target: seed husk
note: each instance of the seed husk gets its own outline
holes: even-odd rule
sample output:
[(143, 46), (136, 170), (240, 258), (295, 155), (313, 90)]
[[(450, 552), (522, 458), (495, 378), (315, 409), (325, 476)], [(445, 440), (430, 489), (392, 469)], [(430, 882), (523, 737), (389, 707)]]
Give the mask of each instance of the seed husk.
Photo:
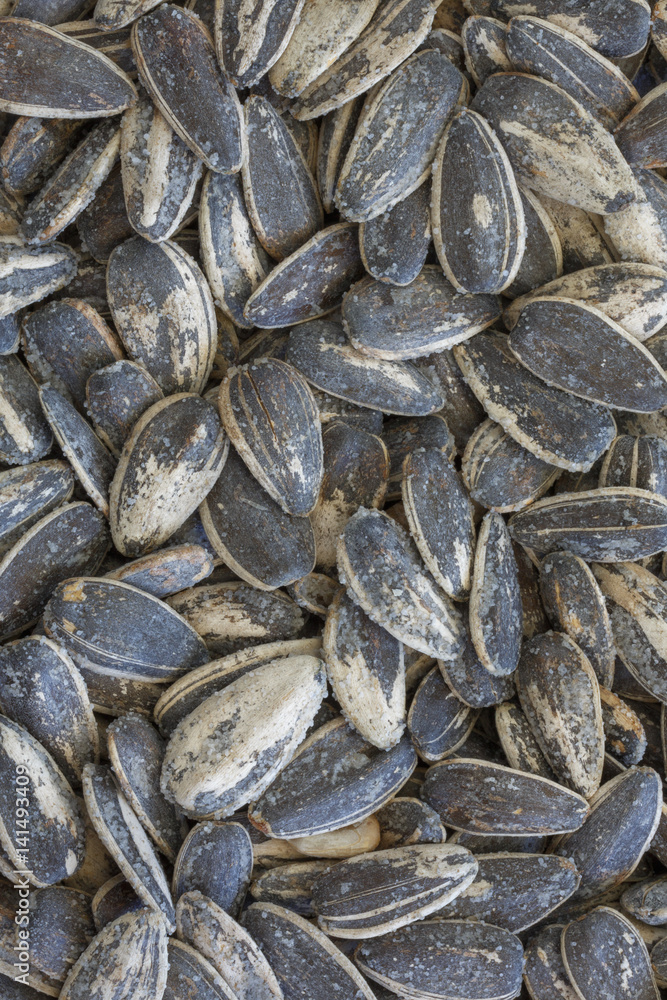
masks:
[(366, 271), (374, 278), (389, 284), (403, 287), (412, 283), (418, 276), (427, 258), (431, 236), (430, 206), (431, 186), (428, 178), (409, 195), (390, 209), (361, 224), (359, 228), (359, 238), (360, 252)]
[(0, 64), (0, 110), (19, 115), (84, 119), (115, 115), (129, 107), (136, 99), (136, 92), (128, 76), (104, 55), (44, 24), (18, 17), (3, 18), (0, 23), (0, 38), (6, 57)]
[(0, 357), (0, 399), (2, 411), (0, 415), (0, 459), (10, 465), (24, 465), (41, 459), (49, 452), (53, 442), (51, 431), (42, 411), (38, 389), (32, 377), (16, 355), (12, 354), (5, 357)]
[(130, 913), (142, 908), (144, 905), (121, 872), (103, 884), (97, 891), (90, 905), (98, 934), (109, 922), (124, 914)]
[(86, 407), (98, 436), (114, 455), (118, 457), (124, 444), (141, 415), (151, 406), (163, 398), (162, 389), (142, 365), (134, 361), (122, 360), (92, 372), (86, 385)]
[(599, 487), (630, 486), (667, 496), (667, 442), (656, 436), (646, 435), (637, 436), (619, 435), (612, 443), (603, 461), (600, 471)]
[(493, 706), (513, 697), (515, 693), (514, 678), (510, 675), (493, 674), (481, 663), (472, 641), (468, 622), (464, 621), (462, 648), (456, 656), (448, 659), (438, 659), (438, 665), (445, 681), (459, 700), (472, 708), (481, 708)]
[[(587, 1000), (592, 1000), (605, 994), (612, 995), (621, 1000), (625, 998), (640, 998), (644, 1000), (657, 1000), (659, 993), (653, 979), (648, 951), (641, 937), (628, 918), (617, 911), (605, 906), (599, 906), (591, 912), (567, 925), (562, 932), (561, 945), (563, 961), (569, 977), (579, 995)], [(600, 981), (600, 968), (604, 968), (604, 986)]]
[(564, 925), (559, 923), (545, 925), (531, 938), (526, 947), (525, 958), (524, 981), (530, 995), (540, 1000), (581, 1000), (571, 984), (561, 956), (561, 935)]
[(439, 449), (448, 459), (453, 460), (456, 454), (454, 439), (443, 416), (439, 413), (425, 418), (410, 419), (402, 418), (395, 418), (385, 421), (381, 430), (382, 438), (388, 448), (390, 459), (390, 469), (386, 500), (402, 498), (403, 468), (407, 457), (420, 449)]
[(450, 755), (462, 745), (472, 730), (479, 713), (460, 701), (444, 680), (441, 671), (435, 666), (428, 672), (419, 685), (411, 703), (407, 724), (413, 742), (421, 758), (430, 763), (438, 761)]
[(533, 834), (543, 835), (579, 829), (588, 814), (588, 804), (585, 799), (550, 780), (528, 773), (474, 759), (459, 758), (440, 762), (428, 769), (423, 790), (424, 799), (439, 813), (445, 825), (470, 833), (522, 836)]
[(627, 767), (637, 764), (642, 760), (647, 748), (647, 738), (641, 719), (628, 703), (606, 688), (600, 686), (600, 692), (606, 751)]
[(163, 598), (194, 585), (209, 576), (213, 570), (213, 562), (207, 551), (198, 544), (186, 544), (169, 547), (123, 565), (119, 569), (106, 574), (109, 578), (128, 583), (158, 598)]
[(162, 6), (136, 21), (132, 30), (132, 46), (141, 80), (161, 112), (174, 130), (211, 171), (226, 173), (239, 172), (244, 156), (244, 143), (241, 107), (234, 88), (224, 75), (217, 60), (212, 40), (205, 26), (194, 14), (170, 4)]
[(317, 179), (324, 210), (330, 214), (335, 210), (334, 197), (340, 171), (353, 138), (364, 102), (363, 94), (323, 116), (321, 120), (316, 169)]
[(163, 996), (164, 1000), (178, 1000), (196, 984), (197, 997), (201, 1000), (233, 1000), (235, 995), (230, 989), (226, 981), (217, 971), (214, 966), (196, 950), (183, 942), (172, 938), (168, 943), (168, 954), (169, 968), (165, 992)]
[(309, 736), (297, 755), (248, 811), (252, 824), (271, 837), (296, 838), (331, 832), (366, 818), (391, 799), (411, 774), (416, 764), (416, 754), (406, 734), (391, 750), (380, 750), (365, 740), (341, 717), (326, 724)]
[(59, 31), (69, 37), (76, 39), (97, 50), (107, 57), (134, 80), (137, 72), (130, 42), (130, 27), (109, 31), (100, 29), (94, 19), (85, 19), (64, 22), (57, 25)]
[(377, 816), (381, 831), (380, 849), (386, 849), (418, 843), (444, 843), (446, 839), (446, 831), (434, 810), (419, 799), (408, 797), (397, 797), (379, 810)]
[(265, 872), (253, 881), (250, 888), (250, 894), (253, 900), (260, 903), (272, 903), (290, 910), (304, 917), (315, 917), (315, 912), (312, 905), (311, 888), (315, 877), (330, 868), (331, 862), (326, 860), (306, 860), (284, 864), (279, 868)]
[(476, 543), (469, 613), (470, 633), (475, 650), (482, 665), (492, 674), (507, 676), (513, 673), (518, 663), (523, 631), (523, 612), (519, 587), (518, 569), (505, 522), (498, 513), (489, 512), (482, 522)]
[(5, 189), (16, 196), (32, 193), (40, 188), (71, 148), (82, 127), (81, 121), (68, 119), (29, 117), (18, 117), (0, 147), (0, 162)]
[(201, 892), (234, 918), (238, 918), (250, 882), (253, 865), (253, 850), (249, 834), (241, 824), (232, 822), (215, 823), (209, 821), (195, 825), (182, 843), (175, 862), (172, 883), (172, 895), (177, 902), (185, 893), (196, 891)]
[(235, 86), (241, 88), (251, 87), (261, 79), (279, 58), (288, 44), (300, 17), (305, 0), (290, 0), (286, 3), (280, 3), (275, 0), (263, 0), (248, 13), (241, 0), (222, 0), (217, 6), (215, 21), (215, 34), (216, 50), (220, 64)]
[(615, 138), (621, 153), (634, 168), (654, 168), (664, 166), (666, 162), (663, 150), (664, 136), (664, 112), (667, 89), (666, 85), (662, 84), (651, 89), (623, 120), (615, 131)]
[(548, 213), (555, 228), (561, 248), (563, 260), (563, 269), (566, 274), (610, 263), (617, 258), (600, 224), (599, 217), (578, 208), (542, 195), (539, 200)]
[(531, 289), (547, 284), (562, 274), (563, 268), (563, 253), (557, 230), (550, 215), (536, 195), (525, 187), (519, 185), (519, 190), (525, 223), (525, 249), (516, 276), (509, 287), (504, 290), (507, 297), (512, 298), (529, 293)]
[(0, 475), (0, 555), (4, 553), (18, 541), (25, 531), (41, 518), (70, 499), (74, 488), (74, 476), (69, 464), (56, 458), (5, 470)]
[(506, 701), (496, 707), (494, 717), (496, 728), (501, 745), (510, 766), (515, 769), (532, 773), (555, 781), (555, 776), (542, 751), (531, 726), (521, 707), (513, 701)]
[(4, 319), (26, 306), (38, 301), (59, 290), (73, 279), (77, 273), (77, 255), (71, 247), (57, 243), (46, 246), (32, 247), (25, 244), (16, 236), (0, 237), (0, 319)]
[(156, 6), (157, 0), (97, 0), (94, 12), (94, 22), (105, 31), (110, 31), (127, 26), (144, 14), (148, 12), (152, 7)]

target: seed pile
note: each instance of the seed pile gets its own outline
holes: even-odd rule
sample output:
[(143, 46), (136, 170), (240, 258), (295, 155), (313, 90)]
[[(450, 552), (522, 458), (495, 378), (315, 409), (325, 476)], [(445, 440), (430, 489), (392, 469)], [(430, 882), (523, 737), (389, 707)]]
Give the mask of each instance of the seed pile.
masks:
[[(202, 0), (0, 0), (0, 997), (15, 1000), (330, 1000), (554, 1000), (659, 1000), (667, 986), (667, 736), (667, 0)], [(16, 889), (30, 884), (28, 916)]]

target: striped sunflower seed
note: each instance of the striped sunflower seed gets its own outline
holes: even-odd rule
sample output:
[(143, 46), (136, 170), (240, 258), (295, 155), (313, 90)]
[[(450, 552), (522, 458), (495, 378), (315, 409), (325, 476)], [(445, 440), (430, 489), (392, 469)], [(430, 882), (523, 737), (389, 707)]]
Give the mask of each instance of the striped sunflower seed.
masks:
[(114, 455), (118, 457), (125, 442), (136, 423), (145, 410), (163, 398), (162, 390), (156, 381), (140, 363), (133, 361), (122, 360), (94, 371), (86, 382), (86, 408), (98, 436)]
[(74, 487), (74, 475), (67, 462), (56, 459), (52, 459), (7, 469), (0, 474), (0, 553), (5, 554), (36, 521), (71, 499)]
[(485, 516), (479, 531), (475, 551), (472, 585), (470, 594), (469, 617), (471, 639), (480, 662), (490, 673), (507, 676), (513, 673), (518, 663), (523, 632), (523, 616), (517, 567), (508, 530), (502, 517), (493, 511)]
[(390, 209), (359, 226), (359, 241), (361, 257), (366, 271), (375, 279), (400, 287), (411, 284), (418, 276), (427, 258), (431, 236), (430, 206), (431, 186), (428, 178), (409, 195)]
[(496, 730), (503, 750), (509, 764), (513, 769), (529, 772), (555, 781), (554, 773), (550, 767), (530, 724), (521, 707), (513, 701), (507, 701), (497, 706), (494, 715)]
[(397, 797), (378, 810), (377, 817), (381, 831), (380, 849), (386, 849), (418, 843), (444, 843), (446, 839), (446, 832), (437, 814), (425, 803), (416, 798), (406, 797)]
[[(628, 918), (617, 911), (605, 906), (600, 906), (585, 916), (567, 925), (562, 932), (561, 943), (563, 961), (569, 977), (579, 995), (587, 1000), (596, 1000), (607, 995), (613, 995), (621, 1000), (627, 997), (657, 1000), (659, 993), (653, 979), (648, 951), (641, 937)], [(600, 982), (600, 967), (604, 968), (604, 984)]]
[(600, 686), (600, 692), (606, 751), (627, 767), (640, 763), (647, 749), (647, 738), (641, 719), (628, 703), (606, 688)]
[(17, 119), (7, 134), (0, 148), (0, 163), (5, 189), (15, 196), (30, 194), (39, 190), (67, 153), (71, 151), (74, 142), (83, 127), (79, 120), (25, 116)]
[(125, 564), (119, 569), (108, 574), (108, 578), (127, 583), (156, 597), (163, 598), (194, 585), (209, 576), (213, 569), (213, 562), (206, 550), (195, 544), (184, 544), (179, 546), (173, 546)]
[(234, 918), (238, 918), (250, 882), (253, 865), (253, 850), (249, 834), (241, 824), (232, 822), (221, 823), (205, 822), (194, 825), (182, 844), (175, 862), (172, 883), (172, 895), (177, 902), (185, 893), (200, 892)]
[(463, 744), (471, 732), (479, 713), (460, 701), (445, 681), (438, 667), (434, 667), (428, 672), (419, 685), (412, 701), (408, 715), (407, 724), (413, 742), (421, 758), (430, 763), (438, 761), (450, 755)]

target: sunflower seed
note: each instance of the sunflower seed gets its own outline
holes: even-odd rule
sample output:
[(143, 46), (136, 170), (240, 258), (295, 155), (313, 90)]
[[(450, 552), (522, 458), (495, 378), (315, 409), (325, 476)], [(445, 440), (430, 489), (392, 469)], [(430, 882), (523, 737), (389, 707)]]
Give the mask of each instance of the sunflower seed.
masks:
[(556, 230), (563, 258), (563, 271), (567, 273), (610, 263), (617, 259), (600, 225), (599, 218), (579, 208), (542, 196), (539, 201), (546, 210)]
[(206, 822), (195, 825), (184, 840), (175, 863), (172, 884), (173, 897), (178, 901), (185, 894), (194, 891), (201, 892), (234, 918), (238, 918), (250, 881), (253, 864), (252, 844), (246, 830), (238, 823), (218, 823)]
[[(564, 965), (578, 995), (586, 1000), (604, 1000), (608, 997), (642, 1000), (658, 1000), (659, 993), (653, 979), (648, 951), (639, 934), (628, 919), (617, 911), (601, 905), (588, 914), (566, 926), (562, 933), (561, 946)], [(604, 969), (604, 981), (600, 979), (600, 969)]]
[(216, 11), (215, 26), (216, 49), (221, 66), (237, 88), (247, 88), (257, 83), (281, 56), (288, 44), (301, 15), (305, 0), (290, 0), (286, 3), (279, 3), (275, 0), (264, 0), (249, 10), (241, 0), (221, 0)]
[(555, 781), (554, 774), (543, 753), (526, 716), (521, 708), (514, 701), (506, 701), (496, 707), (494, 718), (499, 739), (508, 762), (513, 769), (525, 771)]
[(97, 262), (106, 263), (113, 249), (134, 234), (134, 230), (128, 219), (124, 198), (120, 164), (117, 163), (96, 191), (93, 199), (84, 211), (77, 216), (76, 226), (81, 242)]
[[(390, 459), (390, 470), (386, 500), (402, 498), (403, 470), (406, 458), (411, 454), (421, 449), (438, 449), (450, 460), (454, 459), (456, 452), (453, 437), (446, 422), (439, 413), (425, 418), (409, 419), (394, 418), (385, 421), (382, 430), (382, 438), (388, 448)], [(409, 531), (406, 520), (404, 526)]]
[(17, 356), (13, 354), (0, 358), (0, 460), (12, 465), (32, 463), (40, 459), (49, 452), (53, 441), (51, 431), (44, 417), (36, 384)]
[(60, 290), (74, 278), (77, 272), (77, 254), (68, 246), (56, 243), (43, 247), (30, 247), (24, 244), (16, 237), (0, 237), (0, 318), (4, 318), (24, 307)]
[(663, 149), (664, 143), (664, 112), (667, 86), (663, 84), (651, 89), (623, 120), (616, 130), (615, 136), (619, 149), (628, 162), (635, 168), (653, 168), (665, 166), (667, 162)]
[(324, 209), (329, 214), (335, 210), (334, 196), (341, 168), (346, 157), (356, 129), (364, 101), (363, 95), (339, 107), (323, 117), (321, 121), (316, 169), (318, 185)]
[(439, 669), (435, 666), (424, 678), (419, 685), (413, 699), (408, 716), (408, 728), (413, 742), (421, 758), (430, 763), (438, 761), (451, 754), (463, 744), (473, 728), (479, 713), (460, 701), (445, 682)]
[(309, 119), (328, 113), (368, 90), (398, 67), (425, 39), (433, 21), (434, 5), (426, 0), (382, 0), (366, 28), (346, 50), (317, 78), (311, 82), (295, 101), (292, 112), (297, 119)]
[(376, 624), (341, 591), (328, 610), (323, 637), (323, 652), (330, 684), (345, 717), (367, 741), (382, 749), (388, 749), (399, 741), (405, 726), (405, 673), (402, 644)]
[(163, 996), (164, 1000), (182, 1000), (196, 983), (197, 996), (203, 1000), (231, 1000), (235, 997), (227, 983), (220, 975), (212, 964), (193, 948), (179, 940), (171, 939), (168, 943), (168, 952), (169, 968), (165, 992)]
[(431, 187), (428, 178), (409, 195), (390, 209), (361, 224), (359, 228), (360, 251), (365, 269), (374, 278), (392, 285), (401, 286), (409, 285), (417, 278), (427, 257), (431, 235), (430, 208)]
[(527, 294), (533, 289), (551, 282), (563, 273), (563, 253), (558, 233), (550, 215), (535, 194), (523, 187), (519, 187), (525, 225), (525, 249), (516, 275), (510, 286), (505, 289), (506, 295), (511, 298)]
[(66, 980), (61, 993), (62, 1000), (102, 1000), (110, 989), (117, 993), (130, 989), (133, 1000), (150, 1000), (164, 994), (168, 971), (167, 934), (163, 920), (156, 912), (143, 908), (135, 912), (122, 915), (106, 925), (76, 962)]
[(378, 811), (377, 816), (381, 831), (380, 848), (384, 850), (391, 848), (423, 843), (440, 844), (446, 841), (446, 832), (436, 812), (418, 798), (402, 797), (390, 801)]
[(11, 548), (34, 523), (53, 510), (71, 499), (74, 486), (74, 476), (67, 462), (52, 459), (16, 468), (8, 469), (0, 473), (0, 555)]
[(515, 692), (514, 681), (511, 675), (492, 674), (480, 661), (472, 641), (468, 623), (464, 621), (462, 649), (454, 658), (438, 659), (438, 665), (445, 681), (459, 700), (472, 708), (481, 708), (496, 705), (514, 696)]
[(540, 591), (544, 608), (554, 629), (567, 633), (587, 657), (601, 685), (610, 686), (613, 680), (615, 655), (611, 626), (603, 596), (593, 574), (582, 558), (566, 551), (553, 553), (545, 558), (540, 568)]
[[(129, 107), (136, 99), (136, 92), (129, 78), (110, 59), (86, 45), (43, 24), (21, 18), (2, 18), (0, 33), (2, 47), (6, 53), (13, 52), (13, 57), (0, 62), (0, 110), (20, 115), (60, 118), (92, 118), (115, 115)], [(26, 93), (26, 80), (31, 82)]]
[(107, 57), (129, 76), (133, 81), (136, 77), (137, 72), (130, 42), (130, 27), (123, 28), (112, 31), (102, 30), (98, 27), (94, 19), (88, 20), (76, 20), (58, 24), (57, 30), (69, 37), (80, 41), (97, 50)]
[(518, 938), (506, 930), (484, 923), (452, 920), (448, 921), (424, 921), (360, 945), (355, 953), (356, 964), (369, 978), (402, 997), (413, 997), (417, 1000), (508, 1000), (520, 993), (523, 961), (523, 949)]
[(264, 873), (251, 884), (250, 891), (253, 900), (262, 903), (272, 903), (286, 908), (304, 917), (315, 917), (315, 912), (312, 906), (311, 892), (312, 884), (316, 876), (330, 868), (330, 860), (313, 860), (286, 864), (277, 869)]
[(16, 120), (0, 147), (0, 162), (5, 190), (16, 196), (30, 194), (38, 190), (72, 147), (82, 128), (82, 122), (68, 119), (29, 117), (21, 117)]
[(510, 71), (512, 67), (506, 52), (506, 25), (492, 17), (476, 15), (466, 18), (461, 28), (461, 40), (465, 56), (465, 65), (477, 87), (481, 87), (487, 77), (497, 72)]
[(243, 1000), (282, 1000), (282, 994), (278, 979), (254, 939), (231, 917), (215, 903), (196, 890), (183, 895), (177, 905), (177, 924), (179, 937), (191, 944), (210, 962), (227, 983), (233, 997)]
[(607, 752), (627, 767), (638, 764), (644, 756), (647, 746), (646, 734), (640, 718), (630, 705), (608, 689), (600, 686), (600, 694)]
[(472, 759), (459, 758), (440, 762), (428, 769), (423, 790), (423, 797), (440, 815), (445, 824), (466, 832), (523, 836), (531, 834), (546, 834), (578, 830), (588, 814), (588, 804), (585, 799), (550, 780), (503, 766)]
[(426, 265), (412, 284), (404, 289), (391, 286), (368, 277), (352, 287), (343, 300), (342, 311), (344, 328), (353, 346), (364, 354), (388, 360), (417, 358), (450, 348), (486, 328), (498, 318), (500, 310), (499, 299), (493, 295), (458, 294), (436, 265)]
[(524, 980), (530, 995), (538, 1000), (580, 1000), (579, 996), (572, 987), (562, 959), (560, 946), (563, 924), (553, 924), (542, 927), (526, 946), (525, 957)]
[(132, 46), (141, 80), (163, 115), (174, 130), (210, 170), (226, 173), (239, 172), (244, 155), (244, 144), (241, 108), (236, 92), (221, 70), (210, 35), (197, 16), (172, 4), (162, 4), (159, 8), (142, 17), (133, 25)]
[(416, 763), (416, 754), (408, 738), (404, 735), (397, 745), (386, 751), (377, 749), (365, 740), (341, 718), (328, 722), (308, 738), (293, 761), (281, 772), (268, 789), (252, 806), (249, 813), (253, 825), (271, 837), (285, 837), (289, 839), (334, 831), (373, 814), (395, 794), (412, 772)]
[(98, 933), (110, 922), (120, 916), (134, 912), (145, 906), (121, 873), (103, 884), (98, 890), (92, 900), (91, 907), (96, 929)]
[(98, 436), (115, 456), (119, 456), (124, 443), (141, 415), (151, 406), (162, 398), (162, 391), (153, 377), (138, 362), (122, 360), (92, 372), (86, 385), (86, 409), (91, 418)]
[(475, 553), (469, 615), (471, 638), (480, 662), (492, 674), (509, 675), (515, 670), (518, 662), (523, 630), (522, 608), (516, 562), (505, 522), (498, 513), (491, 512), (485, 515), (478, 535)]
[(630, 169), (609, 134), (590, 112), (554, 83), (523, 73), (502, 73), (488, 78), (473, 100), (472, 108), (486, 117), (502, 143), (519, 181), (536, 192), (599, 214), (614, 213), (636, 197), (636, 183)]
[(462, 460), (462, 474), (471, 498), (485, 507), (502, 513), (522, 509), (541, 496), (548, 490), (560, 474), (559, 470), (533, 455), (520, 445), (498, 424), (486, 419), (469, 438)]
[(194, 585), (209, 576), (213, 570), (213, 563), (209, 555), (201, 546), (194, 544), (182, 544), (173, 546), (125, 564), (117, 570), (106, 574), (108, 578), (127, 583), (156, 597), (163, 598)]
[(155, 379), (166, 394), (181, 392), (201, 392), (208, 381), (217, 344), (217, 327), (212, 297), (205, 278), (195, 261), (171, 241), (154, 244), (135, 236), (118, 247), (111, 254), (107, 274), (107, 294), (115, 325), (131, 358), (142, 364)]

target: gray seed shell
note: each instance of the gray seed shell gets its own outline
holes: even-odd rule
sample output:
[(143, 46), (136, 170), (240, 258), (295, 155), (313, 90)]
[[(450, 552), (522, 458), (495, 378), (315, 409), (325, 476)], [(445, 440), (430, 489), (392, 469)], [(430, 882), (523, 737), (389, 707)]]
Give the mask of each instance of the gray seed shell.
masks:
[(411, 703), (407, 723), (411, 738), (420, 757), (429, 763), (436, 762), (450, 755), (463, 744), (471, 732), (479, 713), (460, 701), (444, 680), (441, 671), (435, 666), (428, 672), (419, 685)]
[[(628, 918), (611, 908), (600, 906), (588, 914), (566, 926), (562, 932), (561, 947), (565, 968), (579, 995), (589, 1000), (626, 1000), (658, 1000), (659, 992), (653, 980), (648, 951), (640, 935)], [(601, 967), (605, 971), (602, 981), (600, 975)]]
[(445, 350), (415, 360), (416, 365), (425, 371), (444, 397), (445, 403), (440, 412), (453, 436), (457, 451), (462, 454), (469, 438), (475, 429), (484, 419), (484, 410), (467, 384), (451, 350)]
[(634, 168), (652, 168), (665, 166), (664, 141), (664, 120), (667, 86), (663, 83), (650, 90), (622, 121), (615, 133), (615, 139), (622, 154)]
[(216, 5), (215, 28), (216, 49), (220, 65), (236, 87), (247, 88), (258, 82), (278, 59), (285, 49), (299, 20), (305, 0), (289, 0), (285, 3), (277, 0), (261, 0), (249, 7), (241, 0), (220, 0)]
[(152, 7), (156, 6), (157, 0), (97, 0), (94, 12), (94, 18), (95, 24), (105, 31), (109, 31), (124, 27), (149, 11)]
[(505, 289), (505, 294), (510, 298), (528, 293), (532, 289), (550, 282), (562, 274), (563, 266), (563, 254), (557, 230), (551, 217), (535, 194), (520, 185), (519, 189), (526, 229), (525, 248), (516, 277), (509, 287)]
[(632, 916), (652, 926), (659, 926), (665, 923), (667, 916), (665, 890), (667, 885), (664, 876), (634, 885), (625, 890), (621, 898), (621, 904)]
[(123, 28), (112, 31), (101, 30), (93, 19), (66, 22), (58, 25), (58, 30), (70, 38), (76, 39), (97, 50), (107, 57), (132, 78), (136, 75), (136, 66), (130, 43), (130, 27)]
[(493, 706), (513, 697), (515, 692), (514, 680), (511, 675), (492, 674), (480, 661), (472, 641), (468, 623), (464, 622), (462, 647), (455, 657), (438, 660), (438, 665), (445, 681), (460, 701), (473, 708), (480, 708)]
[(362, 95), (326, 114), (321, 121), (319, 135), (316, 170), (318, 184), (325, 212), (331, 213), (335, 210), (334, 195), (341, 167), (353, 138), (365, 98)]
[(244, 157), (244, 142), (241, 107), (234, 88), (224, 75), (217, 60), (212, 40), (204, 25), (196, 15), (172, 5), (163, 5), (134, 23), (132, 34), (132, 46), (141, 80), (161, 112), (178, 135), (211, 170), (226, 173), (238, 172)]
[(250, 882), (253, 865), (253, 849), (249, 834), (241, 824), (232, 822), (218, 823), (207, 821), (193, 827), (181, 845), (174, 867), (172, 883), (172, 895), (177, 901), (186, 893), (197, 891), (201, 892), (234, 918), (238, 918)]
[(10, 465), (24, 465), (41, 459), (50, 451), (53, 441), (52, 433), (42, 410), (39, 393), (35, 381), (15, 354), (0, 357), (0, 460)]
[(555, 228), (561, 248), (563, 260), (563, 269), (566, 274), (613, 262), (616, 258), (609, 241), (601, 227), (600, 218), (579, 208), (556, 201), (543, 195), (539, 200), (548, 213)]
[(0, 318), (4, 319), (22, 308), (58, 291), (77, 275), (77, 255), (73, 249), (63, 244), (54, 243), (48, 246), (32, 247), (25, 245), (16, 237), (0, 237)]
[(512, 768), (535, 774), (553, 780), (557, 780), (543, 753), (528, 720), (521, 707), (515, 701), (506, 701), (496, 707), (494, 717), (498, 737), (508, 762)]
[(0, 473), (0, 555), (4, 553), (16, 543), (27, 529), (43, 516), (71, 499), (74, 486), (74, 476), (69, 464), (57, 458), (5, 470)]
[(427, 770), (422, 796), (439, 813), (445, 825), (471, 833), (522, 836), (533, 834), (541, 835), (576, 830), (582, 825), (588, 813), (588, 803), (582, 797), (547, 779), (503, 766), (474, 759), (459, 758), (440, 762)]
[(366, 270), (374, 279), (402, 287), (409, 285), (416, 279), (426, 260), (431, 238), (430, 204), (431, 187), (428, 178), (409, 195), (389, 210), (360, 225), (359, 230), (359, 243), (361, 256)]
[(507, 527), (501, 515), (495, 512), (485, 514), (478, 534), (475, 552), (469, 610), (470, 633), (475, 650), (482, 665), (492, 674), (507, 676), (513, 673), (518, 664), (523, 632), (523, 612), (519, 584), (518, 569)]
[(118, 456), (133, 427), (146, 409), (163, 398), (162, 390), (153, 377), (136, 361), (121, 360), (91, 373), (86, 386), (86, 409), (100, 438), (114, 455)]
[(600, 692), (606, 751), (627, 767), (638, 764), (643, 758), (647, 748), (647, 739), (645, 730), (639, 715), (624, 701), (613, 692), (600, 685)]
[(427, 264), (409, 287), (399, 288), (367, 277), (350, 289), (343, 299), (342, 309), (343, 325), (353, 347), (367, 355), (388, 360), (417, 358), (448, 349), (485, 329), (498, 318), (500, 310), (499, 299), (493, 295), (458, 294), (443, 274), (440, 266)]
[(136, 92), (128, 76), (104, 55), (46, 25), (20, 18), (3, 18), (0, 22), (0, 44), (7, 57), (0, 62), (0, 111), (21, 115), (61, 118), (93, 118), (117, 114), (131, 105), (136, 98)]
[(169, 968), (163, 1000), (179, 1000), (195, 986), (197, 997), (201, 1000), (234, 1000), (234, 996), (227, 983), (210, 962), (192, 947), (176, 939), (171, 939), (168, 943), (168, 952)]
[(444, 843), (446, 839), (446, 831), (434, 810), (419, 799), (408, 797), (397, 797), (378, 810), (376, 817), (380, 825), (381, 833), (380, 848), (385, 849), (419, 843)]
[(560, 945), (563, 924), (551, 924), (541, 928), (538, 932), (527, 944), (525, 954), (524, 980), (530, 996), (543, 1000), (580, 1000), (571, 984), (562, 960)]
[(667, 496), (667, 442), (657, 436), (645, 435), (638, 436), (620, 435), (612, 443), (603, 461), (600, 471), (599, 487), (620, 486), (631, 486)]
[(17, 118), (0, 147), (0, 163), (5, 190), (14, 196), (29, 194), (39, 189), (71, 147), (82, 126), (81, 120), (40, 118), (32, 116)]
[(461, 41), (465, 55), (465, 65), (477, 87), (481, 87), (487, 77), (497, 72), (508, 71), (512, 68), (506, 49), (506, 39), (507, 29), (505, 24), (493, 17), (477, 15), (466, 18), (461, 28)]
[(185, 543), (181, 545), (174, 545), (123, 565), (117, 570), (107, 574), (108, 578), (128, 583), (158, 598), (163, 598), (194, 585), (209, 576), (213, 570), (213, 562), (209, 554), (201, 545)]
[(269, 836), (291, 839), (334, 831), (370, 816), (395, 795), (413, 771), (416, 763), (416, 754), (408, 738), (404, 735), (397, 745), (386, 751), (377, 749), (365, 740), (340, 717), (319, 728), (304, 742), (295, 758), (278, 776), (270, 787), (250, 808), (249, 814), (252, 824)]

